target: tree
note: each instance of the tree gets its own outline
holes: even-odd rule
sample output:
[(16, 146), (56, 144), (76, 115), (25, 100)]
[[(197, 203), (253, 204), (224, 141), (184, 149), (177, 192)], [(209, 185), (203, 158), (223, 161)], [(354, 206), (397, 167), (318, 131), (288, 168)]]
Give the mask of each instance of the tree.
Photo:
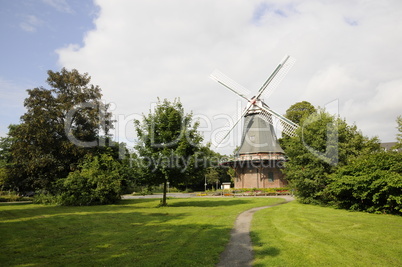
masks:
[(397, 135), (397, 145), (394, 147), (397, 149), (402, 148), (402, 116), (398, 116), (397, 119), (397, 124), (398, 124), (397, 128), (399, 133)]
[(328, 202), (340, 208), (372, 212), (402, 214), (402, 153), (386, 152), (382, 152), (374, 153), (363, 155), (355, 159), (347, 165), (340, 168), (333, 174), (329, 177), (330, 182), (323, 192)]
[[(205, 175), (206, 179), (206, 181), (208, 184), (212, 184), (212, 185), (220, 183), (219, 182), (220, 175), (216, 168), (209, 167), (211, 168), (208, 168)], [(218, 187), (217, 185), (215, 189), (218, 189)]]
[(91, 157), (89, 154), (79, 169), (69, 174), (67, 178), (61, 179), (58, 182), (60, 191), (58, 195), (58, 204), (65, 205), (73, 205), (78, 206), (100, 204), (112, 204), (121, 199), (122, 182), (126, 179), (125, 175), (124, 168), (120, 162), (116, 160), (108, 153), (105, 153), (98, 156)]
[(156, 185), (163, 184), (163, 198), (161, 203), (162, 207), (167, 205), (166, 201), (167, 181), (173, 186), (178, 186), (186, 182), (190, 176), (196, 173), (201, 167), (198, 162), (202, 155), (201, 144), (203, 137), (197, 132), (198, 123), (192, 123), (192, 114), (185, 114), (182, 105), (178, 99), (171, 103), (166, 98), (163, 102), (159, 101), (153, 112), (146, 116), (144, 114), (142, 122), (136, 120), (135, 124), (138, 140), (138, 144), (135, 146), (141, 159), (144, 170), (144, 174), (149, 185)]
[(317, 111), (315, 107), (310, 103), (306, 101), (302, 101), (294, 104), (288, 108), (286, 112), (285, 117), (289, 119), (293, 122), (297, 124), (299, 124), (305, 119), (312, 114), (316, 113)]
[(347, 164), (352, 159), (363, 154), (368, 154), (379, 149), (378, 138), (369, 139), (360, 133), (355, 125), (350, 126), (343, 120), (327, 113), (323, 110), (319, 110), (319, 112), (301, 120), (301, 124), (297, 131), (297, 137), (288, 138), (282, 139), (282, 146), (288, 158), (285, 167), (284, 172), (292, 187), (294, 187), (299, 200), (304, 203), (320, 203), (324, 201), (322, 194), (324, 189), (329, 183), (329, 174), (334, 173), (339, 167)]
[[(4, 168), (10, 161), (11, 160), (11, 156), (10, 149), (12, 141), (10, 137), (8, 136), (6, 137), (0, 137), (0, 168)], [(11, 125), (10, 127), (12, 127)]]
[[(2, 192), (6, 186), (7, 187), (9, 183), (9, 178), (7, 167), (9, 163), (11, 160), (11, 156), (10, 149), (12, 141), (10, 137), (8, 136), (6, 137), (0, 137), (0, 187)], [(10, 127), (14, 127), (11, 124)]]
[[(284, 116), (293, 122), (299, 125), (301, 125), (305, 119), (306, 119), (317, 112), (317, 109), (310, 103), (306, 101), (301, 101), (303, 102), (298, 102), (294, 104), (287, 109), (285, 114)], [(279, 139), (280, 145), (284, 145), (285, 140), (289, 139), (290, 137), (286, 135)]]
[(215, 190), (219, 189), (219, 183), (221, 184), (224, 182), (231, 182), (232, 177), (231, 176), (232, 173), (234, 176), (234, 170), (235, 169), (221, 166), (213, 166), (206, 168), (205, 175), (206, 180), (207, 184), (215, 185)]
[[(8, 137), (0, 137), (0, 187), (2, 192), (6, 187), (7, 187), (9, 183), (8, 179), (10, 178), (8, 174), (7, 166), (11, 160), (11, 156), (10, 149), (12, 141), (11, 137), (7, 136)], [(14, 126), (10, 125), (9, 128), (13, 127)]]
[(78, 206), (104, 204), (112, 204), (120, 200), (124, 181), (130, 180), (128, 169), (124, 162), (115, 159), (112, 155), (112, 149), (108, 149), (103, 153), (95, 156), (87, 154), (75, 171), (69, 173), (66, 178), (58, 179), (55, 183), (55, 191), (51, 194), (47, 192), (43, 192), (35, 195), (33, 202), (43, 204), (54, 204), (68, 206)]
[(97, 86), (89, 84), (91, 78), (87, 73), (81, 74), (75, 69), (69, 71), (64, 68), (59, 72), (48, 71), (47, 83), (51, 86), (51, 90), (41, 87), (27, 90), (29, 96), (25, 99), (24, 104), (27, 111), (21, 118), (20, 124), (10, 128), (9, 135), (13, 140), (10, 149), (11, 161), (8, 167), (14, 189), (19, 190), (28, 190), (43, 189), (51, 191), (53, 183), (58, 179), (66, 177), (70, 172), (75, 170), (80, 159), (84, 158), (86, 154), (94, 154), (99, 153), (99, 140), (109, 140), (108, 132), (112, 125), (111, 114), (107, 111), (109, 106), (101, 101), (101, 89)]

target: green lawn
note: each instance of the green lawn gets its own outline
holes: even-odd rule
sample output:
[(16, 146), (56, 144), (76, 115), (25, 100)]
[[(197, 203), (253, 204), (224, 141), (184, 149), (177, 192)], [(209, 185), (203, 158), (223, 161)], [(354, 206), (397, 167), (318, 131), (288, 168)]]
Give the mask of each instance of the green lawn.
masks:
[(219, 256), (228, 241), (230, 230), (233, 226), (235, 218), (240, 212), (255, 207), (267, 205), (283, 201), (282, 199), (253, 198), (193, 198), (191, 199), (172, 199), (168, 200), (169, 207), (156, 208), (160, 199), (123, 200), (120, 204), (116, 205), (81, 207), (64, 207), (17, 203), (18, 204), (0, 203), (0, 266), (214, 266), (219, 260)]
[(254, 246), (255, 256), (254, 266), (402, 266), (402, 217), (397, 216), (369, 214), (301, 204), (293, 202), (288, 204), (262, 210), (255, 213), (252, 223), (252, 238)]
[[(277, 199), (255, 198), (193, 198), (191, 199), (168, 199), (169, 207), (156, 208), (160, 199), (125, 200), (117, 205), (82, 207), (65, 207), (49, 206), (20, 203), (14, 204), (0, 203), (0, 266), (214, 266), (228, 241), (230, 230), (238, 213), (248, 209), (284, 201)], [(254, 215), (252, 230), (255, 254), (255, 266), (402, 266), (402, 217), (351, 212), (302, 204), (292, 203), (258, 211)]]

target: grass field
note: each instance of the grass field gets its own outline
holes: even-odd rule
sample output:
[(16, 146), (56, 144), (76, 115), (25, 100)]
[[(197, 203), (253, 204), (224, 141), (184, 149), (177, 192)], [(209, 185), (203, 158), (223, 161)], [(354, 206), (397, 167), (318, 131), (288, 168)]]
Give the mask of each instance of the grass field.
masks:
[(240, 212), (254, 207), (268, 205), (284, 200), (278, 199), (256, 198), (231, 198), (205, 199), (194, 198), (190, 199), (168, 199), (169, 207), (156, 208), (160, 199), (123, 200), (120, 204), (116, 205), (81, 207), (64, 207), (27, 204), (12, 204), (4, 203), (0, 204), (0, 266), (214, 266), (219, 260), (219, 256), (228, 241), (230, 230), (233, 226), (235, 218)]
[[(20, 203), (0, 203), (0, 266), (214, 266), (228, 241), (230, 230), (238, 213), (253, 207), (269, 205), (284, 200), (261, 198), (192, 198), (190, 199), (168, 199), (169, 207), (156, 208), (160, 199), (123, 200), (119, 205), (80, 207), (65, 207), (49, 206)], [(256, 212), (252, 224), (252, 237), (255, 253), (255, 266), (402, 266), (402, 217), (361, 213), (301, 204), (293, 202)]]
[(254, 246), (255, 256), (254, 266), (391, 266), (402, 266), (402, 217), (387, 215), (380, 215), (346, 211), (291, 202), (292, 203), (258, 211), (253, 217), (251, 234)]

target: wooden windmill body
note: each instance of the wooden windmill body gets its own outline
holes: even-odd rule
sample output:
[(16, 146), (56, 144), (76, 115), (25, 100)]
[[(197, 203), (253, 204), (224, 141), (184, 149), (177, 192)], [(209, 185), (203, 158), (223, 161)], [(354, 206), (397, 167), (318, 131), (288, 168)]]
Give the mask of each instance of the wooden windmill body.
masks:
[(246, 97), (237, 90), (234, 82), (229, 81), (227, 77), (223, 78), (213, 74), (211, 77), (229, 89), (248, 101), (249, 105), (245, 110), (242, 115), (225, 136), (220, 143), (225, 139), (242, 118), (244, 120), (243, 127), (243, 132), (240, 146), (234, 159), (221, 163), (235, 169), (236, 177), (234, 182), (235, 188), (272, 188), (285, 187), (287, 182), (282, 172), (285, 160), (285, 154), (279, 143), (275, 132), (273, 118), (278, 121), (278, 123), (282, 128), (282, 132), (291, 136), (295, 136), (295, 130), (298, 126), (286, 118), (271, 109), (260, 98), (266, 88), (273, 90), (283, 78), (294, 62), (288, 55), (275, 70), (261, 88), (256, 96), (250, 99)]

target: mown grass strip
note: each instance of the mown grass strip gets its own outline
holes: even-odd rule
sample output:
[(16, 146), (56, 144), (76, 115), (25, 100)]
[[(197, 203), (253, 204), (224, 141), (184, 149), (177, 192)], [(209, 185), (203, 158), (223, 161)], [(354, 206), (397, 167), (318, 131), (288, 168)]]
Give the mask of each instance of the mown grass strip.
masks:
[(254, 215), (251, 234), (255, 255), (254, 266), (402, 266), (402, 217), (398, 216), (372, 214), (357, 212), (351, 212), (331, 208), (300, 204), (296, 202), (259, 211)]

